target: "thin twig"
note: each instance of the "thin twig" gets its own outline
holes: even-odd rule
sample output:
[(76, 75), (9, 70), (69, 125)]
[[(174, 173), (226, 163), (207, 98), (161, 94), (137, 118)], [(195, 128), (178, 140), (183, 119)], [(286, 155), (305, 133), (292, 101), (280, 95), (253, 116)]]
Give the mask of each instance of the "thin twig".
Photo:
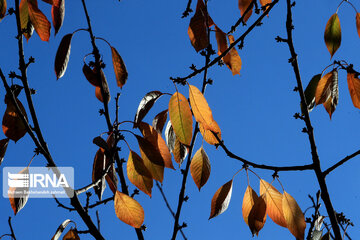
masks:
[(324, 171), (323, 172), (323, 176), (326, 177), (327, 175), (338, 167), (342, 165), (353, 158), (360, 154), (360, 150), (357, 151), (352, 154), (348, 156), (347, 156), (335, 164)]
[(12, 236), (13, 240), (16, 240), (15, 234), (11, 223), (11, 217), (9, 217), (8, 222), (11, 233), (11, 238)]

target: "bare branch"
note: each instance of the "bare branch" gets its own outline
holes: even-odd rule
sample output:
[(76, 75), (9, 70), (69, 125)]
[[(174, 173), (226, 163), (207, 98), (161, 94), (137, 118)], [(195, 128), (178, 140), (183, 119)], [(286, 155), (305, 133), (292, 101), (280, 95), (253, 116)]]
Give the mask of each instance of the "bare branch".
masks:
[(323, 176), (325, 177), (331, 172), (348, 161), (360, 154), (360, 150), (357, 151), (352, 154), (348, 156), (347, 156), (335, 164), (324, 171), (323, 172)]

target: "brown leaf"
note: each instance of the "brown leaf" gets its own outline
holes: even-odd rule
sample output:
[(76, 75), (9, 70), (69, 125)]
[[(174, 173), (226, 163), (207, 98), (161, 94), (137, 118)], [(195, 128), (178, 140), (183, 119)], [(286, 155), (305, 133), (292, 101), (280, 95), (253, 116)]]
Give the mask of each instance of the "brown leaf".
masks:
[(112, 60), (116, 78), (117, 82), (117, 84), (121, 89), (123, 86), (126, 82), (128, 77), (128, 73), (124, 62), (117, 50), (113, 47), (111, 47), (112, 56)]
[(241, 15), (243, 18), (244, 22), (248, 22), (247, 21), (252, 14), (252, 9), (250, 9), (247, 13), (245, 17), (244, 14), (246, 10), (250, 5), (252, 1), (253, 0), (239, 0), (238, 2), (238, 6), (240, 10)]
[(144, 164), (143, 160), (139, 155), (132, 151), (130, 151), (127, 163), (127, 175), (131, 183), (132, 183), (143, 192), (151, 197), (151, 193), (153, 185), (153, 181), (151, 173), (149, 171)]
[[(101, 68), (100, 73), (102, 86), (104, 91), (104, 95), (102, 94), (101, 89), (100, 87), (96, 87), (95, 90), (95, 95), (99, 101), (104, 102), (104, 98), (107, 103), (109, 103), (110, 99), (111, 99), (110, 92), (108, 85), (108, 83), (104, 73)], [(95, 76), (97, 76), (97, 72), (95, 71), (94, 70)]]
[(66, 228), (68, 224), (72, 222), (70, 219), (65, 220), (60, 226), (59, 224), (59, 227), (57, 229), (57, 230), (51, 240), (58, 240), (65, 229)]
[(230, 181), (226, 183), (217, 190), (212, 199), (211, 206), (211, 211), (209, 219), (210, 219), (217, 216), (221, 214), (228, 208), (230, 201), (232, 193), (232, 190), (233, 180), (230, 180)]
[(266, 196), (262, 195), (256, 199), (253, 207), (250, 212), (248, 219), (249, 225), (249, 227), (253, 235), (255, 235), (256, 234), (258, 236), (259, 231), (262, 229), (265, 223), (266, 219), (266, 206), (265, 197)]
[(331, 58), (333, 56), (340, 46), (341, 42), (341, 27), (339, 18), (337, 12), (330, 17), (330, 18), (327, 23), (325, 30), (324, 37), (325, 43), (329, 52), (331, 54)]
[[(15, 215), (24, 207), (28, 200), (29, 194), (29, 187), (10, 187), (8, 190), (8, 194), (10, 203)], [(26, 174), (28, 177), (29, 175), (29, 169), (30, 168), (26, 167), (17, 174)], [(13, 179), (11, 180), (15, 180), (17, 179)], [(19, 194), (21, 194), (20, 196), (19, 198)], [(16, 193), (17, 195), (17, 196), (15, 195)]]
[[(199, 123), (199, 128), (201, 135), (202, 133), (203, 138), (208, 144), (215, 145), (219, 143), (215, 136), (214, 135), (210, 130), (205, 130), (201, 123), (200, 125)], [(216, 129), (217, 135), (221, 141), (221, 130), (219, 126), (215, 120), (214, 121), (212, 125), (212, 128)]]
[(335, 110), (336, 107), (338, 103), (339, 90), (338, 89), (338, 73), (336, 69), (334, 69), (321, 78), (316, 89), (315, 96), (315, 101), (317, 105), (322, 103), (329, 114), (329, 115), (331, 119), (332, 114)]
[(65, 73), (69, 60), (71, 48), (71, 42), (73, 35), (74, 34), (66, 34), (62, 39), (58, 48), (55, 59), (55, 72), (57, 79), (61, 78)]
[(167, 109), (163, 111), (158, 114), (157, 114), (153, 120), (152, 124), (153, 128), (161, 134), (164, 126), (167, 119), (167, 114), (168, 110)]
[(296, 201), (291, 195), (284, 191), (283, 196), (282, 203), (284, 216), (287, 226), (287, 227), (292, 234), (298, 239), (304, 239), (304, 236), (306, 225), (305, 219), (302, 211), (298, 205)]
[(175, 135), (174, 149), (172, 150), (172, 154), (173, 152), (175, 162), (181, 165), (185, 159), (188, 153), (188, 149), (185, 145), (181, 143), (177, 137)]
[(144, 211), (141, 205), (135, 200), (127, 195), (124, 194), (118, 191), (117, 191), (115, 195), (114, 204), (115, 212), (118, 218), (125, 223), (135, 228), (139, 228), (142, 226), (144, 219)]
[(4, 17), (5, 17), (7, 8), (7, 4), (6, 0), (0, 0), (0, 23), (1, 21)]
[(51, 24), (50, 23), (46, 17), (37, 6), (37, 1), (29, 0), (28, 2), (29, 14), (30, 20), (34, 27), (37, 33), (42, 41), (49, 41)]
[(57, 34), (61, 27), (62, 26), (65, 15), (65, 0), (54, 0), (53, 3), (51, 12), (52, 14), (52, 20), (55, 31), (55, 35)]
[(242, 212), (243, 218), (246, 224), (249, 226), (249, 220), (248, 222), (249, 216), (249, 215), (255, 203), (255, 202), (258, 198), (258, 197), (255, 191), (249, 186), (248, 186), (245, 192), (243, 199), (242, 208)]
[(53, 0), (41, 0), (44, 2), (52, 5), (53, 4)]
[(99, 80), (96, 75), (96, 74), (92, 68), (88, 65), (85, 62), (82, 69), (84, 75), (89, 82), (91, 84), (96, 87), (100, 87), (101, 82)]
[[(27, 131), (26, 127), (21, 118), (18, 114), (16, 110), (16, 106), (14, 105), (12, 101), (8, 100), (7, 102), (6, 100), (7, 106), (2, 122), (2, 128), (5, 135), (7, 137), (16, 142), (20, 139), (25, 135)], [(21, 102), (17, 98), (17, 103), (22, 113), (25, 117), (27, 120), (27, 115), (25, 110)]]
[(211, 167), (209, 159), (203, 147), (201, 147), (195, 154), (193, 157), (191, 161), (190, 168), (190, 172), (193, 179), (199, 190), (205, 185), (209, 178), (210, 177)]
[(27, 40), (29, 40), (33, 33), (34, 28), (33, 25), (30, 20), (29, 13), (28, 0), (21, 0), (19, 8), (20, 15), (21, 29), (26, 29), (26, 30), (23, 34)]
[[(116, 174), (115, 165), (114, 163), (113, 163), (108, 172), (108, 173), (105, 178), (110, 188), (115, 195), (116, 192), (118, 183), (118, 179)], [(117, 150), (116, 149), (114, 134), (112, 132), (108, 137), (106, 142), (108, 146), (110, 152), (112, 153)], [(108, 163), (108, 159), (105, 155), (106, 159), (106, 166)]]
[(354, 72), (348, 72), (347, 74), (347, 78), (348, 86), (350, 94), (353, 104), (355, 107), (360, 109), (360, 79), (356, 77)]
[(78, 235), (76, 230), (72, 228), (64, 235), (63, 240), (80, 240), (80, 237)]
[(102, 137), (98, 136), (93, 139), (93, 143), (99, 147), (105, 149), (103, 150), (109, 151), (109, 148), (106, 142)]
[(94, 182), (101, 178), (101, 182), (96, 186), (95, 185), (94, 190), (100, 201), (102, 198), (102, 196), (104, 191), (106, 187), (105, 182), (105, 177), (103, 177), (103, 172), (105, 171), (107, 164), (107, 163), (104, 152), (102, 149), (99, 149), (96, 153), (93, 164), (92, 175), (92, 182)]
[(147, 93), (140, 102), (139, 106), (138, 107), (137, 112), (134, 119), (134, 126), (132, 127), (136, 128), (139, 123), (142, 122), (143, 119), (150, 110), (154, 104), (158, 99), (160, 97), (164, 94), (163, 93), (159, 91), (154, 91)]
[(356, 24), (357, 32), (360, 38), (360, 13), (356, 13)]
[(267, 213), (272, 220), (277, 224), (283, 227), (287, 227), (286, 221), (285, 221), (283, 213), (283, 205), (282, 207), (283, 196), (279, 191), (270, 184), (264, 180), (260, 179), (260, 195), (264, 195), (267, 207), (266, 209)]
[(2, 162), (3, 162), (4, 158), (7, 148), (9, 142), (9, 138), (4, 139), (0, 140), (0, 166)]

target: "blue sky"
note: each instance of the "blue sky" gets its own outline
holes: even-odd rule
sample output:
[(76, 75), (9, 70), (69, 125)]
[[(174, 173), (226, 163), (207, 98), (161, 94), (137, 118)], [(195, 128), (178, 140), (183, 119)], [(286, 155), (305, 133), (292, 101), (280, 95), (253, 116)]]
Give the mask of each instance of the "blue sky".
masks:
[[(226, 67), (215, 66), (209, 70), (209, 76), (215, 83), (207, 88), (206, 98), (222, 131), (223, 140), (229, 149), (245, 159), (259, 163), (275, 165), (298, 165), (311, 163), (310, 148), (306, 134), (301, 133), (304, 123), (291, 117), (299, 111), (299, 95), (292, 91), (296, 83), (291, 67), (287, 61), (290, 56), (287, 45), (278, 43), (274, 40), (277, 35), (285, 37), (286, 2), (281, 0), (274, 8), (269, 17), (245, 39), (244, 49), (238, 51), (244, 64), (240, 76), (233, 76)], [(105, 38), (118, 50), (126, 64), (130, 77), (121, 92), (120, 105), (120, 120), (133, 120), (139, 102), (146, 93), (153, 90), (173, 93), (175, 89), (169, 77), (184, 76), (192, 71), (188, 68), (192, 63), (199, 67), (204, 64), (204, 59), (191, 46), (187, 33), (190, 18), (180, 19), (187, 1), (173, 1), (113, 0), (106, 3), (99, 1), (88, 1), (88, 8), (96, 36)], [(59, 166), (71, 166), (75, 168), (75, 187), (82, 187), (91, 181), (92, 164), (97, 148), (92, 142), (93, 138), (106, 131), (106, 122), (97, 112), (103, 106), (95, 97), (93, 87), (87, 82), (82, 73), (83, 56), (92, 51), (87, 32), (78, 32), (73, 39), (69, 65), (64, 77), (57, 81), (53, 69), (54, 57), (62, 36), (77, 29), (86, 27), (85, 18), (80, 1), (66, 1), (66, 13), (63, 27), (55, 38), (51, 36), (49, 43), (41, 42), (36, 34), (25, 45), (25, 57), (33, 56), (37, 61), (28, 70), (30, 85), (38, 91), (34, 98), (40, 124), (54, 159)], [(189, 227), (183, 230), (189, 239), (226, 239), (238, 236), (244, 239), (251, 239), (251, 233), (242, 218), (241, 208), (243, 195), (247, 186), (246, 177), (243, 171), (235, 179), (232, 198), (228, 211), (208, 222), (211, 198), (218, 188), (232, 178), (233, 174), (242, 167), (241, 163), (227, 157), (221, 149), (205, 144), (204, 147), (210, 159), (212, 168), (210, 179), (200, 193), (189, 175), (187, 192), (190, 198), (183, 208), (180, 223), (186, 222)], [(315, 131), (315, 137), (321, 162), (324, 169), (360, 148), (359, 110), (352, 105), (346, 82), (346, 73), (342, 71), (339, 75), (339, 103), (331, 121), (323, 106), (316, 107), (310, 114)], [(313, 75), (320, 73), (331, 61), (323, 39), (326, 22), (336, 10), (340, 0), (321, 1), (298, 1), (294, 10), (294, 43), (298, 54), (303, 85), (307, 85)], [(59, 224), (68, 218), (76, 222), (80, 231), (86, 229), (78, 215), (57, 207), (54, 199), (29, 199), (28, 203), (13, 220), (13, 226), (18, 239), (48, 239), (54, 234)], [(335, 209), (346, 214), (358, 227), (360, 210), (357, 206), (359, 199), (357, 188), (360, 183), (358, 176), (359, 162), (357, 157), (326, 178)], [(152, 199), (144, 194), (135, 197), (145, 209), (145, 223), (148, 228), (144, 234), (146, 239), (170, 239), (173, 220), (155, 186)], [(355, 12), (345, 4), (339, 12), (342, 29), (342, 45), (333, 58), (351, 63), (359, 70), (360, 62), (358, 55), (360, 40), (355, 27)], [(303, 210), (312, 205), (307, 194), (315, 195), (318, 187), (314, 172), (280, 172), (280, 179), (286, 191), (296, 199)], [(0, 43), (2, 54), (0, 66), (5, 73), (16, 70), (18, 60), (14, 16), (8, 16), (0, 24)], [(101, 231), (106, 239), (136, 239), (134, 230), (116, 218), (112, 202), (100, 207)], [(215, 23), (224, 31), (228, 31), (240, 16), (236, 0), (226, 1), (210, 0), (209, 12)], [(2, 166), (26, 166), (33, 154), (34, 146), (27, 134), (22, 140), (15, 144), (11, 141)], [(182, 176), (178, 169), (165, 171), (164, 189), (171, 204), (175, 210)], [(275, 225), (270, 218), (259, 235), (259, 239), (288, 239), (292, 237), (288, 230)], [(105, 70), (113, 97), (120, 91), (116, 84), (112, 69), (110, 48), (99, 40), (98, 45), (107, 66)], [(8, 216), (14, 216), (8, 200), (0, 197), (0, 234), (9, 232), (7, 222)], [(145, 119), (149, 124), (157, 113), (167, 108), (169, 97), (164, 95), (156, 104)], [(272, 171), (253, 170), (264, 179), (271, 182)], [(133, 150), (139, 153), (136, 141), (129, 133), (126, 138)], [(31, 166), (44, 166), (46, 160), (42, 157), (36, 157)], [(251, 174), (250, 184), (258, 192), (259, 180)], [(188, 82), (201, 87), (202, 76), (198, 75)], [(50, 17), (50, 6), (39, 1), (40, 8)], [(356, 240), (360, 235), (356, 227), (348, 230), (351, 237)], [(127, 158), (128, 148), (121, 142), (121, 156)], [(245, 31), (246, 27), (239, 27), (234, 36), (238, 37)], [(188, 88), (178, 87), (181, 92), (187, 96)], [(114, 119), (114, 100), (109, 104)], [(201, 146), (202, 141), (199, 137), (194, 150)], [(111, 192), (107, 187), (104, 197), (110, 196)], [(249, 19), (249, 25), (256, 19), (255, 15)], [(216, 48), (215, 36), (212, 36), (213, 47)], [(5, 111), (5, 105), (1, 104), (0, 111)], [(132, 128), (132, 124), (124, 125), (126, 129)], [(12, 7), (14, 1), (9, 1), (8, 5)], [(95, 218), (95, 211), (91, 211), (91, 216)], [(360, 9), (360, 5), (354, 1), (355, 6)], [(5, 96), (3, 87), (0, 96)], [(91, 236), (80, 236), (87, 240)], [(132, 191), (135, 187), (128, 182)], [(25, 101), (22, 94), (20, 100)], [(97, 199), (94, 194), (92, 201)]]

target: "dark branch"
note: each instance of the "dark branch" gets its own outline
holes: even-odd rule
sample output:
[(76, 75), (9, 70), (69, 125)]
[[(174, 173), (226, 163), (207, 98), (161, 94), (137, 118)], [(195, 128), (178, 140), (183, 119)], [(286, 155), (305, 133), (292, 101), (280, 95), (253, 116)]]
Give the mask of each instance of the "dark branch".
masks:
[(331, 172), (348, 161), (360, 154), (360, 150), (357, 151), (352, 154), (348, 156), (347, 156), (335, 164), (324, 171), (323, 172), (323, 176), (325, 177)]

